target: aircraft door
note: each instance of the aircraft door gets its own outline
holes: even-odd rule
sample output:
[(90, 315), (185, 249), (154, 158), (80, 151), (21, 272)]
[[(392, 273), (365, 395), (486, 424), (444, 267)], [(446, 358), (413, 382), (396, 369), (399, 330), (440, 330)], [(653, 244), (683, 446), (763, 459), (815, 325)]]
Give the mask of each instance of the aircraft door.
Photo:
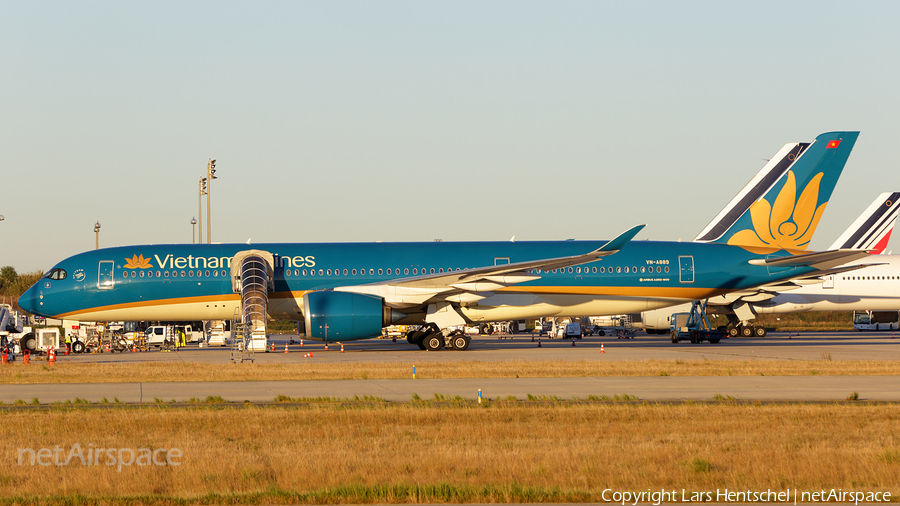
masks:
[(833, 289), (834, 287), (834, 275), (829, 275), (831, 276), (826, 276), (824, 279), (823, 285), (822, 285), (824, 289)]
[(114, 261), (100, 261), (98, 271), (98, 289), (112, 289), (114, 286)]
[(694, 260), (693, 256), (678, 256), (679, 264), (679, 281), (682, 283), (694, 283)]

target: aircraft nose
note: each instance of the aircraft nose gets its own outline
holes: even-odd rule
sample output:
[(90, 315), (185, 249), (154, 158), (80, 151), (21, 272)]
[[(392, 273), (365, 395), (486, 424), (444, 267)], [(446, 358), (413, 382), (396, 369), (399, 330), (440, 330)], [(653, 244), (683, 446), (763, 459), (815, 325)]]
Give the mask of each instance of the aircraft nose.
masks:
[(39, 281), (33, 285), (21, 295), (17, 302), (20, 308), (29, 313), (36, 315), (41, 315), (39, 301), (39, 289), (40, 281)]

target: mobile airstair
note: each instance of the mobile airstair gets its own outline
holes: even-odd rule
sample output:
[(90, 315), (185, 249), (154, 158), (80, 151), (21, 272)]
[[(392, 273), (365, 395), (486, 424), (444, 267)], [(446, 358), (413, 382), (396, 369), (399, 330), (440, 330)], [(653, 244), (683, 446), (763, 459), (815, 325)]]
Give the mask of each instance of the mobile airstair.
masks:
[(233, 258), (231, 266), (232, 284), (235, 293), (239, 293), (241, 297), (240, 313), (242, 326), (242, 333), (248, 349), (254, 351), (266, 351), (268, 343), (267, 326), (267, 316), (268, 294), (274, 290), (274, 258), (271, 253), (258, 250), (250, 250), (237, 253)]

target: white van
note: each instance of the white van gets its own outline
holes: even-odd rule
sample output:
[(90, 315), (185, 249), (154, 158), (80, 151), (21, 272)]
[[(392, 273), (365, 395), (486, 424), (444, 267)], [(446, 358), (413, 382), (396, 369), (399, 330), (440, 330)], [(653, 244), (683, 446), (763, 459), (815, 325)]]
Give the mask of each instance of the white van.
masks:
[(565, 333), (563, 337), (565, 339), (573, 338), (574, 339), (582, 339), (582, 328), (581, 324), (577, 322), (573, 322), (566, 325), (565, 329)]
[(150, 326), (145, 332), (147, 345), (160, 347), (167, 335), (174, 340), (175, 332), (182, 331), (185, 333), (187, 342), (198, 342), (203, 338), (202, 331), (194, 331), (191, 325), (179, 326)]

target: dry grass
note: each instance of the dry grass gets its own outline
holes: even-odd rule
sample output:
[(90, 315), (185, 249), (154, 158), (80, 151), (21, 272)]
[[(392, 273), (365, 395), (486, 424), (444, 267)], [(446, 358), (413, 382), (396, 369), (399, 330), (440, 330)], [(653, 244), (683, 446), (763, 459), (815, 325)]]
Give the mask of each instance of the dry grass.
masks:
[[(162, 407), (114, 409), (63, 409), (10, 411), (3, 416), (6, 427), (15, 428), (15, 437), (0, 439), (0, 452), (6, 463), (0, 471), (0, 504), (52, 503), (93, 504), (117, 502), (166, 504), (225, 503), (545, 502), (600, 502), (602, 490), (703, 490), (830, 489), (891, 491), (897, 498), (900, 469), (900, 413), (896, 404), (761, 405), (731, 404), (543, 404), (494, 402), (488, 405), (433, 406), (424, 403), (369, 405), (314, 404), (304, 408), (254, 407), (173, 409)], [(182, 467), (117, 467), (72, 465), (61, 467), (17, 466), (17, 448), (70, 447), (74, 444), (106, 448), (180, 448), (184, 454)]]
[[(900, 375), (900, 361), (830, 361), (825, 359), (808, 361), (752, 360), (718, 360), (712, 361), (652, 360), (613, 362), (591, 361), (563, 361), (437, 362), (420, 364), (417, 368), (417, 379), (474, 378), (646, 376), (725, 376), (772, 375), (785, 376), (808, 375)], [(0, 384), (196, 381), (254, 381), (277, 380), (350, 379), (411, 379), (411, 365), (404, 363), (340, 363), (254, 364), (164, 363), (152, 362), (125, 364), (99, 364), (59, 363), (53, 366), (42, 364), (22, 365), (19, 361), (16, 365), (0, 368)]]

